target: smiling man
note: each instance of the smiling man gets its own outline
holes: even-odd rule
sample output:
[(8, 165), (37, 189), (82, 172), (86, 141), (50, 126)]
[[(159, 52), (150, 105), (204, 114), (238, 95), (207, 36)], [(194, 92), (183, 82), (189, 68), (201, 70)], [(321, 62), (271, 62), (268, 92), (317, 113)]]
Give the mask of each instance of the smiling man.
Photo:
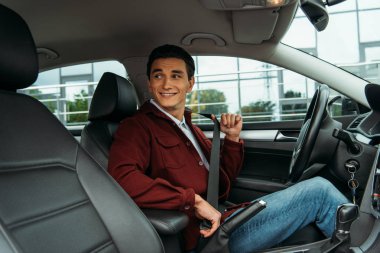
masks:
[[(207, 237), (211, 236), (225, 219), (241, 206), (237, 205), (229, 212), (221, 213), (213, 208), (205, 199), (206, 195), (211, 143), (199, 128), (191, 123), (191, 112), (185, 109), (186, 94), (192, 91), (194, 84), (194, 60), (183, 48), (171, 45), (164, 45), (153, 50), (149, 57), (147, 71), (152, 99), (144, 103), (135, 115), (122, 121), (115, 135), (110, 153), (108, 170), (115, 179), (135, 201), (140, 208), (180, 210), (189, 216), (189, 224), (183, 232), (185, 240), (185, 250), (190, 251), (195, 249), (200, 235)], [(248, 252), (272, 246), (285, 239), (295, 231), (314, 221), (326, 236), (332, 236), (335, 223), (335, 212), (338, 205), (348, 201), (326, 179), (314, 178), (297, 184), (284, 190), (263, 197), (268, 207), (232, 233), (229, 246), (232, 252)], [(243, 162), (243, 141), (239, 138), (242, 127), (242, 119), (240, 115), (230, 114), (221, 114), (221, 132), (226, 133), (221, 149), (219, 189), (220, 201), (227, 200), (232, 181), (237, 177)], [(210, 220), (212, 227), (207, 230), (199, 230), (199, 224), (202, 219)]]
[[(151, 53), (147, 66), (147, 73), (152, 99), (146, 102), (134, 116), (123, 121), (115, 134), (110, 153), (109, 166), (109, 172), (129, 194), (141, 208), (171, 209), (180, 210), (186, 213), (190, 219), (190, 223), (184, 232), (187, 250), (195, 248), (200, 233), (207, 237), (214, 233), (221, 221), (221, 214), (204, 200), (207, 190), (207, 182), (211, 144), (202, 131), (191, 123), (191, 112), (185, 109), (186, 94), (192, 91), (194, 84), (194, 63), (192, 57), (181, 48), (169, 45), (165, 45), (156, 49)], [(221, 153), (221, 197), (225, 199), (230, 189), (231, 182), (237, 175), (241, 167), (243, 159), (243, 143), (238, 139), (242, 126), (242, 120), (239, 115), (231, 114), (222, 114), (221, 119), (221, 131), (226, 134)], [(199, 230), (199, 219), (209, 219), (213, 224), (210, 230)]]
[(156, 60), (152, 63), (150, 77), (149, 88), (154, 99), (164, 110), (179, 120), (182, 120), (184, 112), (185, 99), (187, 93), (191, 92), (194, 84), (194, 77), (188, 78), (185, 61), (174, 58), (162, 58)]

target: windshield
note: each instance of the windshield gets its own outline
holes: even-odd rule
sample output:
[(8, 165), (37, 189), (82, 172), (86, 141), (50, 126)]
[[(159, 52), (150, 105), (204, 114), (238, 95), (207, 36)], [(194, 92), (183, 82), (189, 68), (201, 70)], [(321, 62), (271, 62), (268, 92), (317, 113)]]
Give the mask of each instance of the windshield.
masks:
[(329, 14), (329, 23), (326, 29), (321, 32), (317, 32), (304, 14), (300, 8), (288, 32), (282, 42), (306, 52), (340, 67), (372, 83), (380, 83), (380, 30), (378, 21), (380, 20), (380, 1), (372, 0), (348, 0), (335, 6), (327, 7)]

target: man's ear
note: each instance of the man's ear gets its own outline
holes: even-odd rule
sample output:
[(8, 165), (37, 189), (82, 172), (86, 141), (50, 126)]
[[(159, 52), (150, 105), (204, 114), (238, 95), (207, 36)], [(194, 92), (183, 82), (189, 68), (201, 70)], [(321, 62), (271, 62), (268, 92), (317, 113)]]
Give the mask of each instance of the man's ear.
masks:
[(189, 81), (189, 88), (187, 89), (187, 93), (190, 93), (192, 90), (195, 83), (195, 79), (193, 75)]

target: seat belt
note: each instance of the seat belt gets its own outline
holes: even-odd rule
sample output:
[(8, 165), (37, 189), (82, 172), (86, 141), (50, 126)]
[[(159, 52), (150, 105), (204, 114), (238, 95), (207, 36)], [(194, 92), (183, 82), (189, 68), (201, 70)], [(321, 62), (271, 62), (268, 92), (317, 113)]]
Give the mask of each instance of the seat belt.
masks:
[[(220, 124), (216, 117), (213, 118), (211, 114), (198, 113), (201, 115), (212, 120), (214, 124), (212, 144), (210, 161), (209, 170), (208, 180), (207, 195), (207, 202), (217, 210), (218, 210), (219, 188), (219, 175), (220, 153)], [(201, 224), (201, 229), (211, 228), (211, 223), (207, 220), (203, 220)]]
[[(200, 238), (195, 252), (206, 253), (229, 253), (229, 249), (228, 244), (229, 236), (233, 231), (266, 207), (266, 203), (262, 200), (258, 200), (253, 202), (233, 217), (220, 226), (216, 232), (209, 238)], [(216, 117), (212, 118), (212, 114), (199, 114), (210, 119), (214, 122), (213, 136), (210, 161), (207, 194), (207, 202), (217, 210), (218, 210), (219, 188), (219, 178), (220, 146), (220, 124)], [(200, 225), (200, 229), (208, 229), (212, 227), (211, 222), (207, 220), (203, 220)]]

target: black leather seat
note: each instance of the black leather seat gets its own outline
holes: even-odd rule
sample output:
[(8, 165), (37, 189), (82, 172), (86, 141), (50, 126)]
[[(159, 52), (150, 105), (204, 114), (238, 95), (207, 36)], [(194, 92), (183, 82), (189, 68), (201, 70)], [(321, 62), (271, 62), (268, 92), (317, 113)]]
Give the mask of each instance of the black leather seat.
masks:
[[(91, 102), (89, 114), (89, 119), (90, 123), (83, 128), (81, 139), (81, 145), (106, 171), (108, 162), (109, 150), (113, 140), (113, 136), (121, 120), (134, 114), (137, 109), (137, 100), (133, 86), (129, 81), (122, 77), (112, 73), (106, 72), (101, 78), (98, 84)], [(158, 210), (142, 210), (158, 232), (164, 245), (166, 252), (181, 252), (180, 231), (185, 228), (188, 223), (188, 217), (183, 213), (178, 211)]]
[(38, 65), (35, 45), (28, 27), (21, 17), (10, 9), (0, 5), (0, 160), (0, 249), (1, 253), (16, 252), (34, 252), (38, 253), (49, 252), (142, 252), (164, 252), (161, 241), (157, 233), (138, 207), (118, 185), (79, 145), (69, 132), (43, 104), (31, 97), (16, 93), (15, 90), (26, 87), (34, 82), (38, 73)]

